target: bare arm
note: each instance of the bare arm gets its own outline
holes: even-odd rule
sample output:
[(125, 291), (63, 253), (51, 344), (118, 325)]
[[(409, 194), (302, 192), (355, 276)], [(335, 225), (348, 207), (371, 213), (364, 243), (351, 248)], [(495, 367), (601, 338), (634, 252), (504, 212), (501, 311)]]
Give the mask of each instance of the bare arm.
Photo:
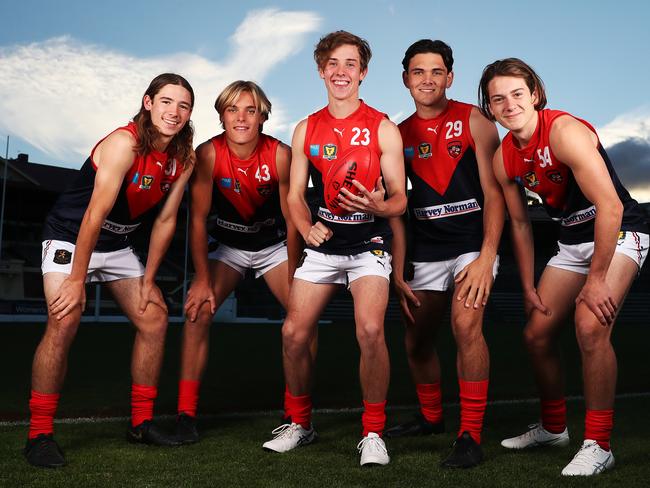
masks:
[(126, 174), (133, 163), (135, 156), (133, 149), (135, 142), (134, 137), (125, 131), (116, 131), (99, 144), (95, 152), (95, 161), (97, 168), (92, 195), (81, 223), (75, 246), (71, 273), (63, 283), (55, 296), (48, 305), (51, 313), (56, 315), (59, 320), (69, 313), (79, 305), (83, 311), (86, 302), (84, 285), (91, 255), (95, 247), (102, 225), (113, 207)]
[(205, 301), (209, 302), (212, 314), (216, 312), (216, 303), (213, 291), (209, 269), (208, 252), (208, 242), (206, 222), (212, 203), (213, 180), (212, 175), (214, 167), (215, 151), (211, 140), (201, 144), (197, 149), (197, 163), (190, 184), (190, 230), (189, 234), (190, 246), (195, 273), (194, 279), (186, 297), (185, 312), (191, 322), (195, 322), (199, 309)]
[(288, 276), (289, 283), (292, 283), (295, 271), (304, 247), (304, 243), (293, 222), (289, 211), (287, 199), (289, 191), (291, 160), (291, 149), (284, 144), (280, 143), (277, 149), (276, 160), (276, 164), (279, 182), (279, 193), (281, 209), (286, 223), (287, 231)]
[(623, 213), (623, 205), (617, 194), (603, 159), (597, 149), (598, 141), (596, 135), (580, 122), (569, 116), (562, 116), (557, 119), (551, 128), (549, 139), (553, 153), (570, 168), (581, 190), (588, 200), (594, 204), (596, 211), (594, 230), (594, 251), (586, 283), (577, 298), (576, 303), (584, 302), (603, 325), (611, 324), (614, 320), (618, 304), (614, 300), (605, 279), (615, 250)]
[(485, 307), (493, 282), (493, 268), (503, 228), (505, 215), (505, 206), (503, 197), (492, 167), (492, 162), (496, 150), (499, 145), (499, 138), (496, 126), (482, 115), (477, 108), (473, 108), (470, 117), (470, 130), (475, 143), (480, 183), (484, 197), (483, 222), (483, 240), (479, 258), (463, 269), (456, 278), (456, 284), (460, 283), (457, 300), (465, 300), (465, 306), (477, 308), (481, 305)]

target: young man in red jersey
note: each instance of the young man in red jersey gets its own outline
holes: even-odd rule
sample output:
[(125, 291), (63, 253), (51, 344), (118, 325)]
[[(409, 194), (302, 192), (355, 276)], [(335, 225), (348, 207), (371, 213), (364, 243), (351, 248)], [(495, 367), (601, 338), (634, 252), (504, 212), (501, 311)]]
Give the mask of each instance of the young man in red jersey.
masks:
[[(309, 345), (315, 333), (317, 320), (326, 305), (341, 286), (348, 286), (354, 300), (356, 334), (360, 349), (360, 371), (364, 408), (362, 417), (363, 433), (358, 448), (361, 454), (360, 464), (388, 464), (389, 458), (382, 436), (385, 420), (385, 405), (389, 375), (389, 359), (384, 337), (384, 319), (389, 289), (391, 232), (387, 219), (403, 214), (406, 203), (401, 139), (396, 126), (383, 114), (371, 108), (359, 99), (359, 85), (366, 75), (371, 53), (367, 41), (345, 31), (337, 31), (323, 37), (315, 48), (314, 56), (328, 95), (328, 105), (299, 123), (293, 135), (291, 175), (288, 203), (293, 221), (308, 246), (295, 274), (289, 301), (288, 315), (283, 326), (283, 356), (286, 384), (285, 415), (290, 421), (274, 430), (275, 438), (262, 445), (267, 450), (282, 452), (313, 442), (317, 435), (311, 423), (312, 360)], [(367, 189), (355, 182), (362, 195), (356, 196), (342, 189), (341, 206), (354, 214), (354, 218), (338, 217), (327, 209), (323, 197), (323, 178), (332, 163), (348, 150), (358, 146), (367, 146), (380, 157), (381, 175), (374, 188)], [(306, 203), (305, 194), (310, 176), (318, 199), (310, 206)]]
[[(618, 311), (648, 252), (648, 230), (642, 210), (622, 185), (593, 127), (588, 123), (565, 112), (545, 109), (546, 97), (543, 83), (531, 67), (519, 59), (509, 58), (489, 64), (483, 72), (479, 89), (482, 112), (509, 130), (494, 158), (494, 171), (503, 191), (511, 220), (514, 251), (519, 267), (528, 319), (524, 332), (524, 337), (532, 362), (541, 398), (541, 422), (522, 435), (501, 441), (505, 448), (518, 449), (546, 445), (564, 446), (569, 443), (562, 370), (558, 347), (558, 338), (561, 327), (572, 312), (582, 359), (586, 411), (584, 441), (575, 458), (561, 471), (564, 476), (589, 476), (614, 467), (614, 459), (610, 447), (617, 368), (616, 358), (610, 339)], [(533, 238), (525, 203), (521, 196), (521, 186), (540, 195), (548, 214), (560, 224), (559, 252), (548, 262), (535, 288), (534, 279)]]
[[(273, 294), (285, 309), (288, 301), (290, 278), (288, 270), (287, 243), (292, 256), (299, 254), (300, 236), (285, 221), (291, 151), (289, 147), (272, 137), (261, 132), (271, 110), (271, 102), (255, 82), (239, 80), (227, 85), (214, 104), (225, 132), (201, 144), (197, 149), (197, 167), (190, 186), (191, 198), (190, 243), (196, 276), (188, 293), (185, 307), (187, 319), (184, 325), (179, 389), (177, 435), (180, 441), (187, 444), (198, 441), (196, 418), (200, 381), (208, 360), (209, 334), (214, 313), (244, 277), (248, 269), (254, 272), (256, 278), (262, 276)], [(297, 257), (290, 261), (294, 270)]]
[(483, 416), (486, 405), (489, 374), (489, 354), (482, 332), (484, 310), (498, 267), (498, 247), (504, 220), (504, 202), (491, 167), (491, 161), (499, 142), (496, 126), (482, 115), (477, 107), (448, 99), (445, 92), (453, 83), (453, 57), (451, 48), (441, 40), (422, 39), (408, 47), (403, 60), (403, 80), (415, 102), (416, 112), (399, 125), (403, 141), (407, 173), (412, 185), (408, 206), (408, 237), (403, 219), (390, 219), (393, 226), (393, 280), (406, 322), (405, 342), (409, 364), (420, 403), (420, 413), (414, 420), (389, 429), (386, 437), (439, 433), (444, 431), (441, 402), (440, 366), (435, 343), (436, 337), (451, 296), (451, 324), (457, 347), (457, 371), (460, 391), (461, 419), (458, 435), (451, 452), (442, 462), (442, 467), (471, 467), (481, 463), (483, 456), (480, 447)]
[[(29, 437), (24, 453), (29, 463), (42, 467), (56, 467), (65, 465), (63, 454), (53, 437), (53, 420), (67, 368), (67, 355), (77, 331), (85, 305), (85, 282), (104, 282), (124, 313), (136, 328), (131, 367), (132, 379), (132, 415), (126, 438), (132, 442), (162, 445), (177, 445), (177, 440), (163, 433), (152, 421), (154, 402), (163, 354), (167, 323), (167, 308), (155, 280), (156, 273), (175, 231), (177, 211), (193, 167), (194, 153), (192, 147), (193, 130), (189, 122), (194, 100), (192, 88), (182, 76), (166, 73), (155, 78), (145, 93), (140, 110), (131, 123), (116, 130), (97, 143), (75, 180), (60, 197), (45, 221), (42, 264), (44, 288), (48, 307), (47, 328), (34, 356), (30, 408), (31, 415)], [(155, 217), (145, 268), (140, 262), (130, 244), (129, 236), (143, 221)]]

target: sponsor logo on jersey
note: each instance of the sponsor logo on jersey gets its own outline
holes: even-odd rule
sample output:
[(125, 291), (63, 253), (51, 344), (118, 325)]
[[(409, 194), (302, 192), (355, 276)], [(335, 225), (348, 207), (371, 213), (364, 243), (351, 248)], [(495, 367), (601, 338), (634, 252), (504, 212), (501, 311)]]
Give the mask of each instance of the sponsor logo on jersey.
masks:
[(161, 190), (163, 193), (167, 193), (170, 189), (171, 185), (169, 182), (162, 182), (160, 186)]
[(560, 184), (563, 182), (563, 178), (560, 172), (561, 171), (554, 170), (550, 170), (546, 172), (546, 177), (552, 182), (556, 184)]
[(266, 219), (265, 221), (260, 222), (256, 222), (251, 225), (248, 225), (231, 222), (225, 220), (220, 218), (216, 218), (216, 225), (223, 228), (233, 231), (249, 234), (258, 233), (262, 227), (269, 227), (275, 225), (275, 219), (273, 218)]
[(539, 185), (539, 181), (534, 171), (531, 171), (524, 174), (524, 178), (528, 187), (533, 188)]
[(343, 135), (344, 129), (333, 128), (333, 131), (339, 135), (342, 139)]
[(533, 158), (526, 158), (524, 157), (523, 159), (525, 163), (534, 163), (535, 161), (535, 159)]
[(236, 193), (240, 193), (241, 191), (241, 185), (239, 180), (237, 179), (235, 179), (234, 186), (234, 190)]
[(316, 144), (313, 144), (309, 146), (309, 150), (310, 156), (312, 156), (316, 157), (319, 155), (320, 151), (320, 145)]
[(568, 227), (580, 224), (595, 219), (596, 215), (596, 209), (593, 205), (585, 209), (579, 210), (573, 213), (566, 217), (562, 218), (554, 218), (554, 220), (560, 220), (561, 226)]
[(412, 159), (414, 156), (415, 151), (413, 146), (408, 147), (404, 148), (404, 154), (405, 158), (410, 159)]
[(271, 195), (273, 191), (272, 186), (271, 184), (262, 184), (257, 187), (257, 192), (262, 196), (267, 196)]
[(238, 166), (237, 170), (242, 173), (246, 176), (247, 176), (247, 174), (248, 168), (244, 169), (245, 168), (239, 168)]
[(438, 125), (436, 125), (435, 128), (427, 127), (426, 130), (432, 132), (433, 132), (437, 135), (438, 134), (437, 130), (438, 132)]
[(139, 187), (140, 189), (149, 190), (155, 178), (151, 175), (143, 175), (141, 179), (141, 183)]
[(431, 144), (425, 142), (418, 144), (418, 157), (422, 159), (424, 159), (428, 158), (432, 156), (431, 148)]
[(375, 236), (370, 239), (370, 243), (372, 243), (383, 244), (384, 242), (383, 238), (380, 236)]
[(374, 222), (374, 215), (369, 213), (356, 212), (348, 215), (343, 216), (339, 216), (335, 215), (325, 208), (319, 206), (318, 216), (324, 220), (331, 222), (343, 224), (362, 224), (367, 223)]
[(225, 178), (225, 177), (220, 179), (220, 186), (224, 188), (231, 188), (232, 186), (232, 179), (230, 178)]
[(102, 226), (102, 229), (109, 231), (116, 234), (126, 234), (131, 232), (137, 228), (140, 224), (139, 223), (135, 224), (121, 224), (107, 220), (106, 219)]
[(415, 218), (419, 220), (433, 220), (443, 218), (451, 217), (468, 213), (480, 211), (481, 207), (476, 199), (472, 198), (467, 200), (456, 202), (452, 202), (434, 206), (418, 208), (413, 209)]
[(132, 180), (132, 184), (137, 184), (139, 180), (139, 172), (136, 172)]
[(72, 258), (72, 252), (66, 249), (57, 249), (54, 253), (53, 262), (57, 264), (64, 265), (70, 263)]
[(459, 141), (452, 141), (448, 143), (448, 152), (451, 157), (456, 158), (460, 156), (462, 151), (462, 143)]
[(329, 160), (333, 160), (337, 158), (337, 146), (333, 144), (327, 144), (323, 145), (323, 158)]

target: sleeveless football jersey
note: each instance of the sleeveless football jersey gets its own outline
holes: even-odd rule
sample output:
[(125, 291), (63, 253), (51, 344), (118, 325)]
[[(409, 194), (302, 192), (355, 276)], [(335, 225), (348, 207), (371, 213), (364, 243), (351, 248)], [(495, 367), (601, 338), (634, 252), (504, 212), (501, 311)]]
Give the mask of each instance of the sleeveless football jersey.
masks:
[(381, 157), (378, 138), (379, 125), (386, 115), (370, 107), (361, 101), (359, 108), (344, 119), (337, 119), (332, 116), (326, 107), (308, 117), (304, 146), (304, 151), (310, 162), (309, 171), (316, 198), (309, 203), (313, 223), (320, 221), (333, 231), (333, 236), (314, 250), (328, 254), (352, 255), (371, 250), (390, 251), (392, 234), (387, 219), (361, 212), (357, 212), (341, 217), (332, 214), (327, 208), (323, 197), (324, 193), (323, 181), (331, 164), (338, 158), (345, 154), (348, 149), (359, 145), (367, 146)]
[[(502, 152), (505, 170), (508, 177), (533, 192), (539, 195), (550, 217), (561, 224), (560, 242), (567, 244), (574, 244), (593, 241), (596, 210), (594, 205), (584, 196), (569, 167), (557, 158), (552, 151), (549, 140), (552, 124), (559, 116), (566, 115), (573, 116), (565, 112), (545, 109), (538, 112), (538, 120), (536, 129), (529, 143), (524, 148), (519, 148), (511, 133), (507, 134), (502, 142)], [(622, 185), (615, 172), (608, 156), (600, 142), (597, 149), (604, 160), (616, 191), (624, 207), (624, 211), (620, 231), (648, 232), (642, 209)], [(575, 118), (595, 133), (595, 129), (586, 121)]]
[(399, 125), (403, 141), (406, 168), (412, 187), (408, 202), (410, 257), (411, 261), (424, 262), (447, 260), (465, 253), (480, 251), (483, 238), (483, 194), (480, 182), (474, 142), (469, 123), (472, 105), (450, 100), (446, 108), (437, 118), (422, 119), (415, 113)]
[[(158, 205), (165, 198), (171, 186), (178, 179), (184, 167), (174, 159), (168, 160), (167, 153), (152, 151), (144, 156), (136, 155), (133, 164), (126, 174), (115, 202), (102, 227), (94, 251), (107, 252), (122, 249), (131, 245), (127, 237), (144, 221), (150, 219), (157, 215)], [(46, 219), (43, 234), (43, 240), (55, 239), (75, 243), (83, 217), (88, 206), (94, 187), (95, 176), (97, 168), (93, 160), (95, 149), (105, 138), (95, 145), (90, 156), (83, 165), (74, 181), (60, 196)], [(126, 126), (115, 129), (129, 131), (138, 140), (136, 125), (132, 122)]]
[(208, 222), (208, 233), (217, 241), (232, 247), (248, 251), (257, 251), (282, 241), (286, 236), (286, 225), (281, 211), (279, 191), (279, 182), (276, 164), (276, 157), (279, 140), (261, 133), (256, 149), (248, 159), (240, 160), (229, 150), (224, 133), (211, 139), (215, 152), (215, 159), (213, 173), (212, 207)]

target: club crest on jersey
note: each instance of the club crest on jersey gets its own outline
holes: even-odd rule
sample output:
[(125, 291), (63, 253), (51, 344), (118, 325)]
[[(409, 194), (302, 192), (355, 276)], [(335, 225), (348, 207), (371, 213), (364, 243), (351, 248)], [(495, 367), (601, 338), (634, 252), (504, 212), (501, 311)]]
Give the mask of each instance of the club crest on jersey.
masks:
[(337, 158), (337, 146), (333, 144), (327, 144), (323, 145), (323, 158), (329, 160), (333, 160)]
[(618, 240), (617, 245), (621, 245), (624, 243), (626, 236), (626, 232), (624, 231), (619, 231), (618, 236)]
[(524, 178), (527, 184), (530, 188), (533, 188), (539, 185), (539, 181), (536, 176), (535, 172), (531, 171), (524, 174)]
[(220, 181), (220, 185), (222, 188), (226, 188), (228, 189), (232, 187), (232, 179), (230, 178), (221, 178)]
[(430, 158), (432, 155), (431, 148), (431, 144), (427, 143), (420, 143), (418, 147), (418, 157), (422, 159)]
[(262, 196), (268, 196), (272, 194), (272, 185), (270, 184), (262, 184), (257, 187), (257, 192)]
[(154, 177), (150, 175), (143, 175), (141, 181), (139, 188), (141, 189), (148, 190), (150, 189), (152, 184), (154, 180)]
[(404, 148), (404, 154), (405, 158), (409, 159), (413, 159), (414, 155), (414, 148), (415, 147), (412, 146)]
[(317, 157), (319, 155), (320, 151), (320, 145), (317, 144), (313, 144), (309, 146), (310, 157), (311, 156)]
[(241, 185), (239, 180), (237, 179), (235, 179), (234, 186), (234, 190), (236, 193), (240, 193), (241, 191)]
[(160, 186), (161, 190), (163, 193), (167, 193), (170, 189), (171, 185), (169, 182), (162, 182)]
[(63, 265), (71, 263), (72, 254), (69, 250), (63, 249), (57, 249), (54, 253), (53, 262), (57, 264)]
[(462, 143), (459, 141), (453, 141), (448, 143), (448, 152), (451, 157), (456, 158), (460, 156), (462, 151)]
[(563, 178), (560, 172), (561, 171), (554, 170), (550, 170), (546, 172), (546, 177), (552, 182), (556, 184), (560, 184), (563, 182)]
[(382, 258), (384, 258), (386, 253), (382, 250), (371, 250), (370, 252), (375, 256)]

